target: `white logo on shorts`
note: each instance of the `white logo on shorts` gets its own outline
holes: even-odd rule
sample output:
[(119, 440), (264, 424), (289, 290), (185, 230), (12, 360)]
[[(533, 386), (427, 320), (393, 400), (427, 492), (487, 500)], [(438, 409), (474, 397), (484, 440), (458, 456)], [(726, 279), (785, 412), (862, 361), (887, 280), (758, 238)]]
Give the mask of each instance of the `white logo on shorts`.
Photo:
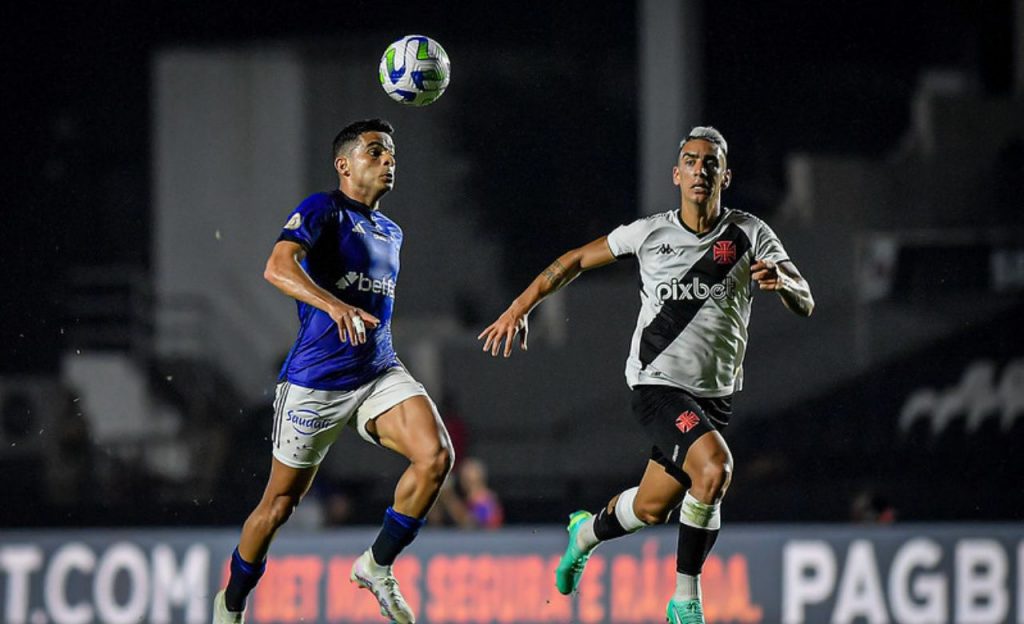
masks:
[(312, 435), (329, 426), (331, 424), (316, 411), (304, 409), (289, 410), (287, 414), (287, 422), (291, 423), (294, 430), (301, 435)]

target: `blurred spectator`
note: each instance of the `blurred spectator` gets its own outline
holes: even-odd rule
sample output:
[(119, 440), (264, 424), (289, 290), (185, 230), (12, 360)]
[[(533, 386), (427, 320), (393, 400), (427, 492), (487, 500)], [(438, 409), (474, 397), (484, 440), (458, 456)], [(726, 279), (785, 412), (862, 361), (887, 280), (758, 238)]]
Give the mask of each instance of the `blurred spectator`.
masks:
[(459, 408), (457, 395), (450, 389), (444, 389), (440, 408), (440, 412), (453, 445), (455, 458), (455, 466), (457, 469), (461, 456), (467, 456), (470, 451), (468, 431), (466, 423)]
[(2, 431), (3, 439), (11, 448), (15, 448), (19, 442), (24, 442), (34, 427), (35, 420), (34, 407), (28, 395), (18, 392), (11, 392), (5, 397), (0, 415), (0, 427)]
[(1007, 142), (997, 153), (993, 173), (995, 187), (996, 223), (1000, 225), (1017, 224), (1024, 222), (1024, 217), (1020, 208), (1020, 199), (1024, 194), (1024, 137), (1015, 137)]
[(88, 421), (82, 413), (81, 406), (74, 392), (68, 389), (62, 389), (51, 438), (53, 445), (48, 452), (47, 470), (48, 492), (50, 501), (58, 505), (67, 506), (90, 501), (95, 494), (93, 476), (95, 472), (93, 449)]
[(457, 485), (444, 487), (439, 496), (438, 508), (449, 516), (452, 522), (458, 527), (472, 529), (476, 528), (493, 529), (500, 528), (504, 522), (504, 512), (498, 496), (488, 487), (486, 467), (482, 461), (476, 458), (466, 458), (459, 465), (457, 472)]
[(312, 488), (302, 499), (302, 504), (295, 508), (289, 521), (282, 529), (286, 532), (293, 531), (308, 531), (323, 528), (327, 523), (327, 507), (323, 492), (316, 488)]
[(0, 409), (0, 437), (2, 444), (0, 451), (0, 470), (5, 476), (5, 495), (10, 500), (25, 499), (33, 502), (38, 496), (38, 488), (42, 481), (42, 461), (37, 442), (37, 436), (32, 435), (37, 423), (34, 404), (28, 394), (16, 391), (7, 393)]
[(352, 519), (353, 507), (353, 502), (351, 497), (347, 492), (340, 490), (336, 490), (329, 493), (325, 502), (325, 516), (326, 524), (330, 526), (336, 526), (350, 523)]
[(864, 490), (855, 497), (851, 505), (851, 520), (856, 523), (863, 524), (891, 524), (895, 522), (896, 512), (885, 496), (871, 490)]
[(377, 521), (376, 512), (361, 502), (373, 499), (373, 487), (362, 481), (345, 477), (329, 479), (324, 475), (324, 481), (319, 485), (324, 510), (326, 526), (336, 526), (373, 523)]

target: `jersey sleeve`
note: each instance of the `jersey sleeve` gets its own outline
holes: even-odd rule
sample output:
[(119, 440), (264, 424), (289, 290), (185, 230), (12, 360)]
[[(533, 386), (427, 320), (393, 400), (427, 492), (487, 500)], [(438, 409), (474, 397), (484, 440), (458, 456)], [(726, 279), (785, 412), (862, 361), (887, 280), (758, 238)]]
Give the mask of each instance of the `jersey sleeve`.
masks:
[(307, 249), (312, 247), (322, 232), (324, 223), (329, 217), (333, 209), (333, 203), (328, 195), (324, 193), (319, 193), (306, 198), (292, 212), (283, 227), (277, 241), (289, 241), (297, 243)]
[(649, 219), (640, 219), (631, 223), (622, 225), (614, 229), (607, 237), (608, 246), (616, 258), (620, 258), (631, 255), (635, 255), (640, 248), (649, 233)]
[(770, 260), (777, 263), (789, 260), (789, 256), (775, 232), (763, 221), (758, 220), (757, 237), (754, 260)]

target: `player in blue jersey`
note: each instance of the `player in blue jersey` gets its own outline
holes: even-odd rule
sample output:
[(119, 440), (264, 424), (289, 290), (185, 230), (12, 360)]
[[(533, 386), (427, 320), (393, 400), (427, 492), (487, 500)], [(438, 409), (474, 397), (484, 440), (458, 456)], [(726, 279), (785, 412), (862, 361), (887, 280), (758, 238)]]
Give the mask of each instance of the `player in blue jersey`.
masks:
[(391, 322), (403, 235), (398, 225), (378, 211), (380, 198), (394, 187), (395, 155), (391, 124), (374, 118), (349, 124), (336, 136), (333, 146), (334, 166), (339, 178), (339, 190), (307, 197), (289, 216), (266, 265), (265, 278), (298, 303), (299, 334), (282, 368), (276, 395), (272, 438), (273, 454), (271, 472), (264, 496), (244, 524), (238, 546), (232, 554), (229, 583), (214, 601), (214, 624), (243, 622), (245, 601), (263, 573), (270, 542), (308, 490), (326, 452), (344, 427), (353, 427), (364, 440), (402, 454), (411, 462), (398, 482), (393, 505), (386, 510), (383, 525), (373, 544), (355, 561), (350, 579), (375, 594), (384, 616), (402, 624), (416, 621), (392, 573), (392, 564), (402, 549), (414, 540), (450, 469), (453, 457), (450, 439), (433, 402), (400, 363), (392, 345)]

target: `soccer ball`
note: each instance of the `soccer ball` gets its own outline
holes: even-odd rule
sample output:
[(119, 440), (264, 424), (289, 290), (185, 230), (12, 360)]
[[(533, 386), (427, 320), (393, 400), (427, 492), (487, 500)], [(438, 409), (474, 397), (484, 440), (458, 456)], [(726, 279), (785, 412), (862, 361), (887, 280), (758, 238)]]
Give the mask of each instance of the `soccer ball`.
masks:
[(448, 85), (450, 77), (450, 63), (446, 53), (440, 44), (428, 37), (420, 35), (408, 35), (389, 45), (380, 61), (379, 70), (380, 83), (386, 93), (395, 101), (414, 106), (423, 106), (431, 103), (440, 97)]

